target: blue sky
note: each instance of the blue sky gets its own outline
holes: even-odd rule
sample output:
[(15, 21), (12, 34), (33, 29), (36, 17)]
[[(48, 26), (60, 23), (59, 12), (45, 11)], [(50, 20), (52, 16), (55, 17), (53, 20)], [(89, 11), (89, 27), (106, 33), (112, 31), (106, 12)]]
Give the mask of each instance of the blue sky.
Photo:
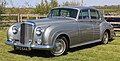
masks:
[[(87, 6), (98, 6), (111, 5), (120, 5), (120, 0), (84, 0), (84, 5)], [(27, 2), (32, 6), (30, 7), (35, 7), (36, 5), (40, 3), (41, 0), (5, 0), (7, 1), (7, 7), (13, 7), (11, 6), (18, 7), (24, 7), (26, 2)], [(61, 4), (66, 1), (72, 1), (81, 2), (81, 0), (57, 0), (59, 4)], [(11, 1), (12, 1), (13, 4), (11, 4)], [(47, 0), (49, 1), (51, 0)]]

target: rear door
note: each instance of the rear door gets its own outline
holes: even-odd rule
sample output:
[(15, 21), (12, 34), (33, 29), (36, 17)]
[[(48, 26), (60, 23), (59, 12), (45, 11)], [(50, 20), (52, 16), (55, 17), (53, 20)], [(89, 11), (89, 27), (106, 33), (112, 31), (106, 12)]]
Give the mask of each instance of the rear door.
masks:
[(93, 36), (94, 40), (96, 40), (100, 39), (100, 24), (102, 21), (100, 19), (100, 15), (98, 11), (93, 9), (90, 9), (90, 17), (93, 24), (94, 29), (93, 32)]

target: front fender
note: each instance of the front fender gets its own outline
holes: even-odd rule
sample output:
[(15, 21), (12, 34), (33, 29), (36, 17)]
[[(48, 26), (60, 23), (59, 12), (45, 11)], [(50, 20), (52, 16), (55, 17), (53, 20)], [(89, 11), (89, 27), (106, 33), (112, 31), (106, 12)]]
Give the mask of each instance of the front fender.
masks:
[(59, 36), (64, 34), (68, 36), (69, 37), (70, 37), (66, 32), (62, 31), (59, 31), (55, 33), (54, 34), (51, 38), (52, 38), (51, 41), (53, 43), (51, 43), (53, 46), (56, 40)]
[[(7, 39), (15, 39), (19, 40), (20, 38), (20, 27), (21, 23), (15, 23), (14, 25), (10, 26), (7, 32)], [(13, 26), (17, 26), (18, 28), (18, 33), (17, 34), (13, 34), (12, 29)]]
[(59, 35), (64, 34), (66, 35), (71, 39), (69, 40), (73, 39), (71, 40), (78, 38), (78, 28), (77, 24), (72, 25), (68, 25), (64, 24), (66, 25), (56, 25), (48, 27), (44, 33), (44, 37), (43, 35), (44, 40), (43, 38), (45, 44), (48, 45), (53, 45), (54, 42)]
[(53, 45), (53, 41), (61, 34), (67, 34), (63, 31), (62, 30), (61, 28), (60, 30), (58, 26), (52, 26), (48, 28), (47, 28), (45, 32), (44, 33), (43, 40), (45, 41), (42, 41), (46, 44), (44, 45)]

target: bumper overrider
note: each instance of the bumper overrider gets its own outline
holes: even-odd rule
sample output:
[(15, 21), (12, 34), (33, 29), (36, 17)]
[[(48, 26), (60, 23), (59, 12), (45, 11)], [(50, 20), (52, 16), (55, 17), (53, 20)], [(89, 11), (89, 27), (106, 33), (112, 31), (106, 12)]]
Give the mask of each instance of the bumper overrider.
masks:
[(33, 49), (44, 50), (52, 50), (53, 48), (53, 46), (47, 45), (43, 45), (31, 44), (27, 44), (15, 43), (12, 41), (7, 40), (5, 43), (5, 44), (18, 47), (25, 47), (31, 49), (29, 50)]

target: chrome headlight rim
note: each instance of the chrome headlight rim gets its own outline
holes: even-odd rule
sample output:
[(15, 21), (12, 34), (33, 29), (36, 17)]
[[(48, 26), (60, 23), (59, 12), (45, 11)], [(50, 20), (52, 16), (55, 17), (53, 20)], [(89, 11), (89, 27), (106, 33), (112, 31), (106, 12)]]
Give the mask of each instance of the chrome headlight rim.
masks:
[(37, 27), (36, 30), (36, 34), (37, 36), (41, 36), (42, 32), (41, 29), (42, 31), (41, 27)]
[[(37, 26), (35, 31), (37, 31), (34, 33), (38, 34), (38, 33), (40, 34), (36, 36), (41, 36), (42, 33), (44, 33), (44, 31), (51, 25), (47, 26), (49, 25), (44, 25), (42, 26)], [(37, 32), (38, 31), (40, 32)]]
[(17, 34), (18, 32), (18, 27), (17, 26), (13, 26), (12, 29), (13, 34)]

